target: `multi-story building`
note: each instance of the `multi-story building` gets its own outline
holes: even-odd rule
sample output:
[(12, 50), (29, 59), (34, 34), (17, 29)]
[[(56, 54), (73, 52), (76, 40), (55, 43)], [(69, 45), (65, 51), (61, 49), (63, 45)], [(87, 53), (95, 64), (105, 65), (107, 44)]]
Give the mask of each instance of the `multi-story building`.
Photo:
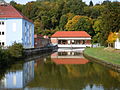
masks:
[(1, 3), (0, 6), (0, 46), (5, 46), (3, 47), (11, 46), (14, 42), (21, 43), (23, 44), (24, 48), (34, 48), (34, 26), (33, 22), (26, 17), (21, 13), (14, 8), (14, 7), (10, 5), (5, 3)]

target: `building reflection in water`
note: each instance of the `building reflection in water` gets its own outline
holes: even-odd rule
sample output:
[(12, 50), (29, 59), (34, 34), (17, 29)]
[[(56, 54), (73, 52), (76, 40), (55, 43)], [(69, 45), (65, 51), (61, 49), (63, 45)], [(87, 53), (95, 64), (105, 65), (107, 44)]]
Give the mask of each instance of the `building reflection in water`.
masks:
[(58, 50), (58, 52), (52, 54), (51, 57), (52, 61), (56, 63), (57, 64), (85, 64), (89, 62), (87, 59), (85, 59), (80, 51), (74, 52), (76, 51), (67, 51), (69, 50), (65, 51), (66, 50), (62, 51)]
[(14, 70), (11, 70), (11, 72), (6, 73), (4, 78), (0, 81), (0, 86), (1, 90), (2, 88), (10, 90), (8, 89), (20, 89), (24, 88), (27, 84), (28, 83), (32, 80), (34, 79), (34, 61), (30, 61), (28, 62), (27, 62), (22, 65), (22, 69), (20, 70), (15, 70), (15, 73)]

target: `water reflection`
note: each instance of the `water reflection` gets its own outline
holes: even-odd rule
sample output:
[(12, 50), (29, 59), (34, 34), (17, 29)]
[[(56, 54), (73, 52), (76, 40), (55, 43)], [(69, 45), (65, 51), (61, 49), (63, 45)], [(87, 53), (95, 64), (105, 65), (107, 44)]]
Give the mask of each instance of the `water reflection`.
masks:
[[(42, 58), (36, 61), (35, 66), (35, 76), (34, 80), (27, 85), (25, 89), (26, 90), (47, 90), (45, 89), (50, 90), (48, 89), (53, 90), (116, 90), (114, 89), (119, 90), (120, 88), (120, 74), (102, 66), (98, 64), (96, 64), (92, 62), (88, 62), (84, 64), (55, 64), (57, 63), (52, 60), (55, 59), (56, 59), (56, 61), (60, 59), (69, 59), (68, 62), (72, 57), (74, 60), (78, 59), (78, 57), (82, 58), (84, 57), (80, 54), (82, 53), (76, 54), (78, 55), (72, 53), (72, 55), (68, 54), (72, 52), (70, 52), (66, 54), (63, 54), (67, 52), (56, 52), (49, 57), (43, 58), (42, 60)], [(69, 57), (70, 55), (70, 59)]]
[(4, 76), (2, 80), (1, 78), (0, 84), (0, 88), (3, 89), (4, 88), (9, 90), (10, 89), (20, 89), (26, 86), (28, 82), (30, 82), (34, 77), (34, 61), (29, 61), (31, 62), (26, 62), (22, 65), (18, 65), (17, 67), (17, 65), (13, 65), (13, 66)]
[(63, 52), (57, 52), (52, 54), (51, 56), (51, 60), (57, 64), (85, 64), (89, 62), (88, 60), (84, 58), (81, 52), (75, 52), (71, 51), (67, 52), (65, 51), (61, 51)]
[[(24, 62), (26, 63), (22, 64), (18, 65), (19, 64), (13, 65), (13, 66), (4, 76), (2, 80), (1, 78), (0, 85), (0, 90), (3, 90), (3, 88), (10, 90), (9, 89), (15, 90), (13, 89), (32, 90), (120, 90), (120, 73), (114, 71), (110, 69), (104, 67), (100, 65), (89, 61), (85, 59), (84, 58), (80, 52), (75, 52), (71, 51), (67, 52), (63, 51), (61, 52), (56, 52), (48, 56), (37, 59), (34, 61)], [(71, 63), (69, 62), (72, 60), (74, 60), (75, 61)], [(59, 63), (55, 63), (58, 61), (60, 61)], [(77, 62), (78, 62), (79, 60), (79, 63), (74, 63)], [(63, 62), (66, 61), (68, 62)]]

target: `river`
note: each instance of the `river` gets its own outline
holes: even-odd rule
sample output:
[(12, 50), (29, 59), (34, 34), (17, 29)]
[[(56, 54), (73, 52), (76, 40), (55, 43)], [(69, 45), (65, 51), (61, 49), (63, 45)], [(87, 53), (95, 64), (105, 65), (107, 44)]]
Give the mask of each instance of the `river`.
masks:
[(60, 52), (56, 52), (41, 58), (31, 60), (27, 62), (23, 62), (12, 65), (10, 68), (1, 68), (0, 71), (0, 90), (44, 90), (120, 90), (120, 73), (114, 71), (101, 65), (95, 63), (84, 58), (81, 52), (66, 51), (62, 51)]

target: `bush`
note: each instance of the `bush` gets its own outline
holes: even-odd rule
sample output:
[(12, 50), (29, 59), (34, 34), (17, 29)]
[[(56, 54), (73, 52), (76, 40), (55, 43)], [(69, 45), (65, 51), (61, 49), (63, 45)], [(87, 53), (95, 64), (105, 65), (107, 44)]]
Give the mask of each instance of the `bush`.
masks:
[(8, 48), (8, 51), (12, 57), (18, 58), (23, 56), (23, 48), (22, 44), (18, 43), (14, 43), (13, 45)]

